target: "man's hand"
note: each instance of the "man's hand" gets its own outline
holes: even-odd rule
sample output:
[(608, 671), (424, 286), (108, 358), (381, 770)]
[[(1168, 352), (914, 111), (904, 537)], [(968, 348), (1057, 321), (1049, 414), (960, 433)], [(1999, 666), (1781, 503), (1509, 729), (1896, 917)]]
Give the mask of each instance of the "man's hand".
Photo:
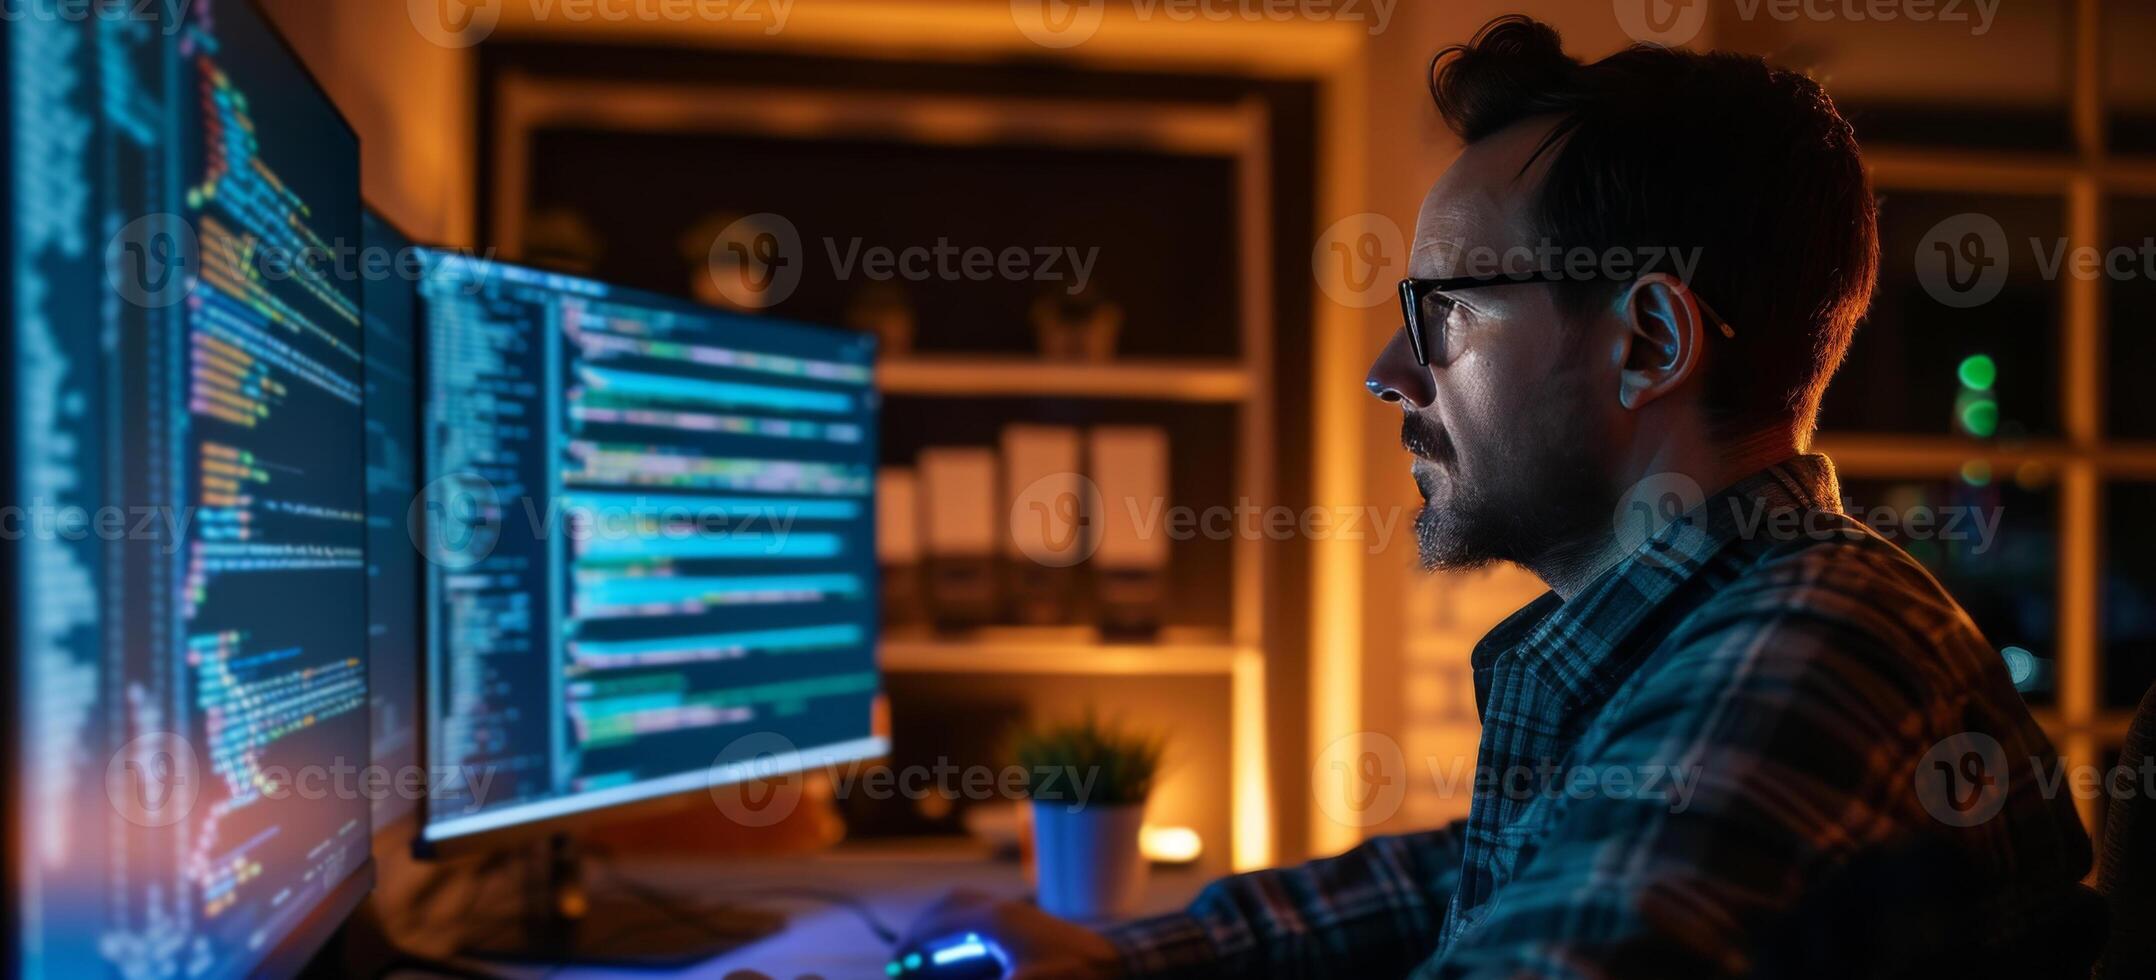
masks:
[(914, 922), (904, 942), (908, 946), (958, 933), (973, 931), (998, 943), (1011, 959), (1011, 980), (1092, 980), (1116, 977), (1122, 973), (1120, 956), (1107, 939), (1098, 933), (1047, 914), (1031, 904), (993, 899), (977, 892), (954, 891)]

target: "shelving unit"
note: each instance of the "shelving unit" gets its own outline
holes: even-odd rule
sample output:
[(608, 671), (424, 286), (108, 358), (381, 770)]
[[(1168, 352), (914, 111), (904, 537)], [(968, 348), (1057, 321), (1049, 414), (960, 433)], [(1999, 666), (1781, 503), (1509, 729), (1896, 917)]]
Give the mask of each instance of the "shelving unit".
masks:
[(1021, 357), (937, 356), (890, 360), (878, 365), (878, 385), (886, 394), (925, 397), (986, 397), (1009, 396), (1126, 399), (1233, 404), (1245, 400), (1256, 387), (1245, 365), (1232, 361), (1128, 361), (1109, 363), (1053, 362)]
[(1233, 676), (1241, 662), (1253, 658), (1262, 661), (1263, 651), (1226, 645), (1160, 644), (1100, 642), (1006, 642), (973, 640), (887, 639), (881, 647), (882, 667), (891, 673), (945, 674), (1022, 674), (1144, 677), (1153, 676)]

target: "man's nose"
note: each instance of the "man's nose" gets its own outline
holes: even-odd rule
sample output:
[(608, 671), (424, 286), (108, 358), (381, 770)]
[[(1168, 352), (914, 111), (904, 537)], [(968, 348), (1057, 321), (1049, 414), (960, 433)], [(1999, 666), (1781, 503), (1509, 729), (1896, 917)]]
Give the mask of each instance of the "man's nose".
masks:
[(1389, 402), (1401, 402), (1414, 409), (1426, 408), (1434, 399), (1434, 385), (1430, 369), (1416, 363), (1407, 329), (1397, 331), (1384, 347), (1371, 367), (1365, 384), (1374, 396)]

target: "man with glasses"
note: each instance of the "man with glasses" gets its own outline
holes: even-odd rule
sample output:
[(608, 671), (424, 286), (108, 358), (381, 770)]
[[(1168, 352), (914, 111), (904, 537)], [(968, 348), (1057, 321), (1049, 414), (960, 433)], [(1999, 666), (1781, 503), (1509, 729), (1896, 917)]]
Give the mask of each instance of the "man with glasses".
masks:
[(1832, 464), (1809, 449), (1821, 397), (1871, 299), (1878, 259), (1874, 202), (1851, 129), (1815, 82), (1748, 57), (1638, 47), (1588, 65), (1566, 57), (1551, 28), (1513, 16), (1439, 55), (1430, 85), (1441, 114), (1467, 146), (1425, 199), (1401, 299), (1403, 324), (1368, 372), (1368, 389), (1402, 409), (1401, 440), (1425, 502), (1415, 524), (1423, 563), (1446, 571), (1508, 561), (1534, 572), (1551, 590), (1498, 626), (1471, 655), (1482, 730), (1470, 818), (1430, 832), (1374, 839), (1338, 857), (1216, 881), (1184, 912), (1093, 933), (1021, 906), (956, 896), (918, 927), (924, 935), (965, 927), (997, 939), (1023, 976), (1602, 977), (2086, 976), (2103, 928), (2100, 902), (2080, 887), (2091, 853), (2068, 793), (2043, 792), (2040, 765), (2057, 756), (1970, 618), (1913, 559), (1842, 513)]

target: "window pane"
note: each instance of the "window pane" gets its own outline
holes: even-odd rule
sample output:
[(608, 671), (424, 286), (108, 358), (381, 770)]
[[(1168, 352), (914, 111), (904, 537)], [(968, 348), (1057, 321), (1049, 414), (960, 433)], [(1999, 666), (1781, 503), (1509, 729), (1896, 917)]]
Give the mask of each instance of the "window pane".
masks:
[[(2015, 473), (1992, 474), (1981, 487), (1960, 479), (1843, 479), (1844, 509), (1910, 553), (1934, 574), (2010, 664), (2033, 672), (2022, 686), (2031, 704), (2052, 704), (2057, 632), (2057, 496), (2051, 473), (2033, 465)], [(2020, 647), (2028, 656), (2004, 653), (2009, 647)]]
[[(1976, 195), (1882, 189), (1880, 211), (1881, 257), (1879, 286), (1869, 321), (1858, 328), (1848, 359), (1825, 397), (1821, 422), (1826, 431), (1968, 436), (2009, 441), (2022, 436), (2048, 436), (2058, 432), (2061, 294), (2057, 279), (2043, 275), (2063, 234), (2064, 201), (2057, 197)], [(1920, 280), (1920, 260), (1936, 274)], [(1988, 412), (1970, 407), (1988, 401), (1996, 408)], [(1983, 357), (1981, 372), (1964, 370)], [(2002, 264), (2003, 273), (1984, 272)]]
[(2134, 709), (2145, 690), (2156, 681), (2156, 555), (2147, 546), (2156, 539), (2156, 483), (2118, 483), (2108, 486), (2105, 498), (2104, 569), (2102, 588), (2103, 659), (2103, 699), (2107, 708)]
[(2156, 152), (2156, 60), (2148, 57), (2149, 38), (2156, 37), (2156, 7), (2143, 0), (2111, 0), (2102, 7), (2104, 42), (2104, 96), (2109, 113), (2108, 142), (2112, 152), (2141, 153)]
[(2156, 370), (2156, 268), (2156, 239), (2149, 234), (2156, 226), (2156, 197), (2110, 199), (2105, 219), (2111, 248), (2128, 250), (2114, 262), (2109, 261), (2114, 253), (2107, 253), (2108, 298), (2106, 349), (2108, 406), (2106, 431), (2116, 437), (2142, 439), (2156, 438), (2156, 389), (2151, 386), (2151, 373)]

